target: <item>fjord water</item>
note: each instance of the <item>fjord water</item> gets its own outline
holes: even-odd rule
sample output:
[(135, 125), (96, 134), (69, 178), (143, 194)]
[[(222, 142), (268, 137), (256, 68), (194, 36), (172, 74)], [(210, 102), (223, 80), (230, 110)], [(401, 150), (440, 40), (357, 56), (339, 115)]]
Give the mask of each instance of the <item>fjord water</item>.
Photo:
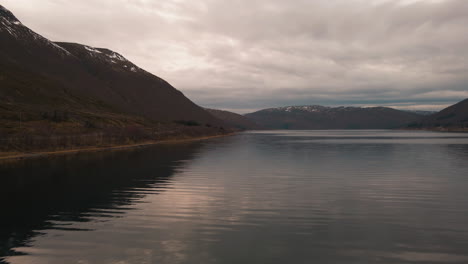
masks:
[(48, 263), (279, 263), (468, 263), (468, 134), (401, 131), (349, 131), (268, 131), (250, 132), (205, 141), (155, 146), (129, 151), (93, 153), (0, 164), (1, 185), (0, 262), (15, 264)]

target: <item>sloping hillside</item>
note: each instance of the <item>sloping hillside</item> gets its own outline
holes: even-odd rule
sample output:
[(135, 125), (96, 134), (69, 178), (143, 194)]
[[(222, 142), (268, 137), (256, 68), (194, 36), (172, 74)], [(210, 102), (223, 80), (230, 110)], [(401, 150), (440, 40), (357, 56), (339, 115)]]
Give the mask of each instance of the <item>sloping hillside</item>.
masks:
[(464, 131), (468, 130), (468, 99), (465, 100), (441, 110), (441, 111), (426, 117), (419, 121), (411, 123), (408, 128), (436, 129), (441, 130), (460, 130)]
[(59, 84), (68, 92), (78, 96), (89, 97), (100, 100), (112, 106), (128, 113), (143, 115), (153, 120), (193, 120), (204, 123), (216, 123), (215, 119), (205, 111), (186, 98), (182, 93), (160, 78), (145, 71), (115, 52), (105, 49), (97, 49), (85, 45), (66, 43), (54, 43), (32, 31), (15, 18), (13, 14), (2, 7), (0, 35), (2, 40), (0, 44), (0, 57), (4, 68), (18, 68), (24, 72), (31, 72), (44, 78), (51, 82)]
[(215, 117), (223, 122), (230, 127), (231, 127), (242, 130), (247, 130), (260, 129), (261, 127), (254, 122), (248, 118), (242, 115), (235, 113), (227, 111), (214, 109), (206, 109), (208, 108), (204, 109), (207, 111)]
[(218, 133), (223, 123), (195, 104), (164, 80), (140, 68), (121, 55), (108, 49), (99, 49), (84, 45), (71, 43), (55, 43), (34, 32), (24, 25), (8, 10), (0, 5), (0, 136), (2, 145), (12, 137), (16, 139), (28, 137), (31, 142), (39, 133), (43, 139), (49, 136), (66, 135), (78, 136), (85, 134), (112, 131), (113, 135), (124, 135), (124, 131), (131, 130), (133, 134), (152, 135), (183, 130), (190, 134), (194, 131), (202, 129), (204, 133)]

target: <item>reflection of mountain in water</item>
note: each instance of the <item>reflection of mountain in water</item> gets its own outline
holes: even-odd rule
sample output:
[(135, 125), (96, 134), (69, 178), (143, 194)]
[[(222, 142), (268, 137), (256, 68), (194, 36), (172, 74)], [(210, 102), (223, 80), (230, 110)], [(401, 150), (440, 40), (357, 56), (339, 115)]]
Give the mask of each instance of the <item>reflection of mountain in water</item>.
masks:
[(148, 192), (154, 193), (164, 189), (171, 181), (171, 177), (177, 168), (180, 168), (180, 163), (191, 159), (202, 143), (168, 145), (130, 151), (110, 153), (97, 153), (75, 156), (36, 160), (29, 160), (17, 163), (0, 165), (1, 184), (0, 189), (0, 200), (2, 205), (0, 223), (0, 263), (2, 263), (1, 256), (9, 256), (18, 254), (13, 248), (27, 246), (31, 239), (45, 229), (67, 229), (67, 225), (62, 222), (81, 222), (90, 221), (93, 216), (100, 216), (117, 217), (132, 209), (124, 207), (136, 203)]

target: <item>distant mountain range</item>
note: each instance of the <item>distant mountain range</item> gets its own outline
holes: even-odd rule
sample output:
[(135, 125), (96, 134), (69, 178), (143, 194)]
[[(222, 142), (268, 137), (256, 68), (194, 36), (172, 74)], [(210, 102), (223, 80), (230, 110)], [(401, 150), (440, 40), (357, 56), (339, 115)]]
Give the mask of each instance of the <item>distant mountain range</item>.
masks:
[(414, 113), (383, 107), (371, 107), (367, 108), (353, 107), (328, 107), (316, 105), (310, 106), (292, 106), (266, 109), (244, 115), (263, 127), (271, 129), (384, 129), (397, 128), (420, 119), (421, 115)]
[(397, 128), (402, 129), (420, 129), (454, 131), (468, 131), (468, 98), (454, 105), (440, 111), (401, 110), (385, 107), (369, 107), (365, 108), (357, 107), (329, 107), (317, 105), (301, 106), (292, 106), (264, 109), (244, 116), (256, 123), (259, 127), (269, 129), (393, 129)]

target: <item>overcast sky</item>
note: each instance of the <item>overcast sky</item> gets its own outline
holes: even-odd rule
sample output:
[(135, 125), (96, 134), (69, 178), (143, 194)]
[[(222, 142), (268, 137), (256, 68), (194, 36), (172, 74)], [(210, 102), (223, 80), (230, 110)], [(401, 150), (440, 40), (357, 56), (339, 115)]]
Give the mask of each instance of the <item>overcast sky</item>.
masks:
[(74, 42), (113, 49), (146, 70), (165, 79), (201, 106), (231, 110), (242, 113), (269, 107), (316, 104), (327, 105), (359, 105), (364, 106), (383, 105), (404, 108), (436, 110), (468, 97), (468, 0), (231, 0), (0, 0), (1, 4), (12, 11), (24, 24), (51, 40)]

